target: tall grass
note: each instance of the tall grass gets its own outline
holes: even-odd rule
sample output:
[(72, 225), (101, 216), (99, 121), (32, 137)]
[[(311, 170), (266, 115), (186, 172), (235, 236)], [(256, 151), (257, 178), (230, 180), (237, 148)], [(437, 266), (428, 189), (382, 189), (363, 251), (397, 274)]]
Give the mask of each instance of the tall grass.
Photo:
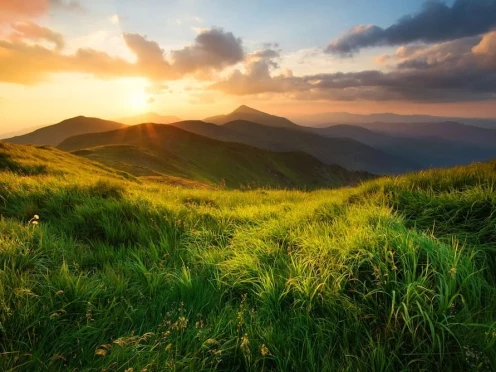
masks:
[[(258, 190), (244, 191), (182, 189), (139, 180), (55, 150), (5, 145), (1, 150), (9, 164), (0, 174), (0, 365), (5, 370), (106, 370), (110, 371), (215, 370), (303, 370), (324, 371), (473, 370), (488, 371), (496, 365), (495, 194), (496, 169), (493, 163), (374, 181), (353, 189), (311, 192)], [(39, 164), (45, 172), (27, 174), (11, 168)], [(38, 225), (29, 222), (35, 214), (39, 216)]]

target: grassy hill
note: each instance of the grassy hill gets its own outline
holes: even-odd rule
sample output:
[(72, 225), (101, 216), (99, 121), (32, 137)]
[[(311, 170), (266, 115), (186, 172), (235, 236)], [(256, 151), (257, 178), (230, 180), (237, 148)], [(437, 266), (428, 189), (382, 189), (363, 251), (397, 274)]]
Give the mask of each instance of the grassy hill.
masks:
[(228, 115), (220, 115), (204, 119), (204, 122), (217, 124), (218, 125), (223, 125), (230, 122), (240, 120), (248, 121), (267, 126), (274, 127), (291, 129), (299, 131), (306, 130), (302, 127), (285, 118), (273, 115), (242, 105)]
[(275, 151), (298, 151), (307, 153), (327, 164), (336, 164), (351, 170), (362, 170), (376, 174), (397, 174), (421, 168), (418, 164), (411, 160), (403, 159), (349, 138), (328, 138), (309, 132), (300, 132), (289, 129), (258, 124), (253, 122), (238, 120), (220, 126), (198, 121), (194, 122), (180, 122), (173, 125), (191, 132), (223, 141), (232, 141)]
[(74, 118), (68, 119), (56, 124), (38, 129), (30, 133), (2, 140), (4, 142), (19, 144), (45, 145), (56, 146), (71, 136), (87, 133), (98, 133), (117, 129), (125, 127), (125, 125), (120, 123), (89, 117), (79, 116)]
[(294, 152), (289, 153), (273, 152), (235, 143), (221, 142), (197, 135), (172, 126), (152, 124), (144, 124), (104, 133), (83, 135), (69, 138), (58, 147), (64, 150), (71, 151), (80, 150), (76, 154), (101, 162), (107, 165), (130, 173), (137, 176), (174, 176), (210, 184), (224, 184), (228, 187), (256, 187), (303, 188), (334, 187), (355, 184), (362, 180), (371, 178), (371, 175), (364, 172), (350, 172), (338, 166), (326, 165), (307, 154)]
[(437, 370), (491, 370), (496, 363), (496, 193), (496, 162), (376, 180), (355, 188), (309, 192), (256, 190), (249, 191), (185, 189), (142, 180), (57, 149), (7, 145), (0, 146), (0, 362), (3, 369), (21, 371), (46, 370), (270, 370), (360, 371)]
[[(408, 136), (395, 136), (395, 135), (372, 130), (358, 126), (346, 125), (337, 125), (324, 128), (315, 128), (313, 131), (317, 134), (324, 136), (335, 138), (350, 138), (401, 158), (407, 159), (420, 165), (425, 168), (434, 167), (441, 167), (470, 164), (475, 161), (486, 161), (496, 156), (496, 145), (491, 148), (476, 144), (444, 139), (445, 132), (438, 132), (436, 136), (421, 135), (424, 130), (420, 129), (417, 137), (417, 132), (413, 129)], [(448, 137), (450, 132), (449, 128), (446, 132)]]

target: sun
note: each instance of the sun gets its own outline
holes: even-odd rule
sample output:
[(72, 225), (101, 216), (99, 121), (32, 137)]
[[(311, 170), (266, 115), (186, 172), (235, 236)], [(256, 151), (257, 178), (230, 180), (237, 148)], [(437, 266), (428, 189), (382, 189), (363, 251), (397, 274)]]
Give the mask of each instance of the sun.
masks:
[(129, 103), (130, 107), (133, 112), (142, 112), (146, 110), (148, 103), (148, 98), (145, 93), (135, 92), (131, 94)]

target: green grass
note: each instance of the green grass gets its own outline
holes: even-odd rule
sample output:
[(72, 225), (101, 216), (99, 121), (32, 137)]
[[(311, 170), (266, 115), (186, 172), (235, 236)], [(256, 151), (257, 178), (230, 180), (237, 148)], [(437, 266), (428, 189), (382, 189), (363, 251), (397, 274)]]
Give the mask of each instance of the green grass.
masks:
[(56, 149), (5, 145), (0, 148), (0, 290), (0, 366), (8, 371), (76, 370), (80, 371), (245, 370), (382, 371), (421, 370), (490, 371), (496, 363), (496, 269), (495, 261), (496, 217), (495, 196), (496, 162), (372, 181), (355, 188), (306, 192), (282, 190), (205, 190), (170, 186), (139, 179)]

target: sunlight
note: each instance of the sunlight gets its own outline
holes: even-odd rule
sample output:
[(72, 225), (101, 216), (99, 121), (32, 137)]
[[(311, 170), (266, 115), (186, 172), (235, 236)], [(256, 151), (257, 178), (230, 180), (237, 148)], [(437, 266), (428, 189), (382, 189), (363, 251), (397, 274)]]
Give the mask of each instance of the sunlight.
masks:
[(134, 91), (130, 96), (129, 105), (132, 111), (136, 113), (141, 113), (145, 112), (148, 105), (148, 99), (147, 95), (143, 92), (138, 92)]

